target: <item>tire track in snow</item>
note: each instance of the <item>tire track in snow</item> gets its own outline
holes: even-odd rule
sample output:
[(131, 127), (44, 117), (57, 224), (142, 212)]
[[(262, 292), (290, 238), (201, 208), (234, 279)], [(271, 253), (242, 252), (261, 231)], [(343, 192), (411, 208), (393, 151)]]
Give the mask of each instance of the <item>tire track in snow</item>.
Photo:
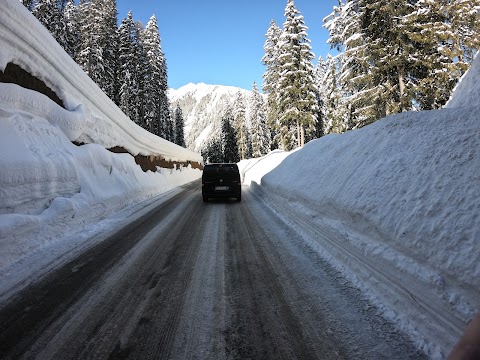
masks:
[(324, 227), (320, 226), (311, 220), (311, 218), (271, 199), (260, 198), (258, 194), (264, 192), (259, 187), (252, 191), (256, 194), (256, 198), (274, 209), (291, 222), (313, 242), (313, 247), (325, 249), (338, 261), (366, 285), (370, 293), (379, 298), (388, 309), (394, 310), (394, 316), (403, 317), (403, 313), (408, 314), (414, 309), (418, 319), (423, 320), (411, 319), (407, 320), (410, 324), (409, 332), (416, 334), (414, 341), (421, 347), (425, 347), (425, 338), (430, 344), (434, 344), (434, 349), (425, 348), (434, 358), (445, 357), (462, 333), (465, 325), (461, 319), (456, 316), (449, 306), (442, 301), (428, 286), (419, 282), (408, 274), (397, 272), (384, 261), (377, 259), (371, 261), (358, 249), (341, 240), (341, 236)]
[[(40, 289), (46, 293), (58, 286), (53, 280), (60, 279), (65, 287), (73, 288), (64, 299), (53, 299), (62, 308), (43, 313), (42, 308), (51, 306), (48, 302), (55, 294), (37, 299), (38, 323), (31, 327), (24, 339), (11, 343), (5, 358), (119, 359), (236, 359), (251, 358), (274, 359), (341, 359), (345, 358), (368, 359), (386, 353), (391, 359), (422, 358), (410, 344), (395, 333), (391, 326), (363, 309), (354, 292), (342, 284), (343, 279), (326, 265), (316, 260), (316, 255), (304, 243), (297, 231), (267, 206), (249, 189), (245, 189), (242, 202), (219, 201), (203, 203), (198, 182), (138, 220), (132, 228), (128, 226), (97, 248), (98, 252), (90, 250), (46, 278)], [(82, 281), (70, 283), (72, 270), (82, 273)], [(22, 312), (1, 313), (2, 314), (22, 316)], [(28, 301), (19, 296), (19, 303)], [(99, 262), (107, 257), (108, 263)], [(1, 331), (8, 330), (0, 324)]]

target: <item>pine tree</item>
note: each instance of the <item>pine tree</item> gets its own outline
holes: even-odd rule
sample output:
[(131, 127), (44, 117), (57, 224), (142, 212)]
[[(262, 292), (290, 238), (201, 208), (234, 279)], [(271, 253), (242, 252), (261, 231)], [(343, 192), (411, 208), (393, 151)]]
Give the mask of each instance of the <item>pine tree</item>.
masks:
[(240, 159), (245, 159), (248, 154), (248, 147), (249, 135), (247, 127), (246, 107), (242, 93), (238, 91), (235, 98), (233, 105), (233, 126), (235, 130), (236, 134), (236, 141), (239, 153)]
[(419, 0), (415, 5), (415, 11), (406, 19), (408, 24), (414, 24), (418, 30), (409, 34), (410, 38), (417, 42), (423, 50), (422, 63), (418, 68), (422, 72), (418, 75), (419, 79), (416, 92), (418, 94), (416, 100), (420, 109), (432, 109), (441, 108), (450, 97), (452, 91), (458, 80), (469, 67), (480, 44), (478, 13), (480, 6), (479, 0), (447, 1)]
[(168, 100), (166, 93), (165, 95), (162, 104), (162, 115), (164, 119), (165, 129), (165, 139), (169, 141), (174, 142), (174, 122), (171, 115), (170, 110), (170, 108)]
[[(362, 28), (361, 17), (362, 0), (347, 0), (345, 4), (340, 0), (338, 5), (330, 15), (325, 18), (325, 27), (330, 31), (330, 37), (327, 42), (334, 48), (341, 52), (336, 58), (335, 64), (328, 64), (329, 70), (327, 75), (331, 84), (329, 94), (335, 93), (335, 100), (330, 98), (329, 105), (338, 104), (341, 97), (343, 106), (349, 109), (348, 121), (335, 114), (335, 118), (326, 118), (328, 124), (324, 125), (328, 133), (332, 128), (336, 132), (362, 126), (377, 120), (379, 111), (376, 101), (378, 97), (373, 84), (372, 70), (373, 64), (369, 57), (369, 49)], [(334, 113), (339, 113), (335, 109), (329, 108), (329, 117)]]
[(75, 60), (96, 84), (115, 102), (119, 102), (118, 96), (119, 86), (116, 81), (118, 77), (117, 71), (118, 67), (117, 62), (117, 50), (118, 46), (116, 20), (117, 16), (116, 3), (114, 0), (91, 1), (85, 0), (80, 0), (77, 10), (78, 28), (80, 35), (80, 45)]
[(64, 47), (65, 51), (69, 54), (72, 59), (76, 59), (80, 46), (81, 36), (79, 30), (77, 8), (74, 1), (70, 0), (65, 6), (63, 10), (64, 27), (65, 39)]
[(31, 13), (34, 8), (36, 4), (36, 1), (32, 0), (21, 0), (22, 3)]
[(236, 134), (235, 130), (232, 125), (233, 121), (233, 110), (229, 106), (222, 117), (221, 128), (221, 145), (223, 157), (221, 162), (233, 163), (237, 163), (240, 159), (236, 139)]
[(136, 86), (136, 91), (134, 95), (134, 101), (135, 105), (134, 112), (134, 121), (144, 129), (148, 130), (148, 124), (147, 126), (145, 115), (147, 98), (146, 89), (147, 75), (149, 70), (149, 66), (142, 36), (143, 27), (140, 22), (135, 22), (135, 33), (133, 37), (134, 61), (134, 70), (133, 70)]
[[(52, 36), (56, 39), (58, 43), (62, 45), (62, 19), (63, 15), (57, 5), (57, 0), (37, 0), (32, 10), (32, 14), (47, 28)], [(32, 7), (31, 3), (26, 5)]]
[(415, 79), (414, 86), (415, 95), (413, 96), (416, 108), (424, 110), (439, 108), (447, 101), (456, 82), (454, 73), (456, 67), (453, 61), (446, 56), (446, 52), (440, 50), (443, 46), (439, 44), (449, 44), (450, 28), (440, 2), (427, 0), (420, 0), (415, 3), (412, 12), (403, 19), (400, 26), (404, 28), (406, 36), (414, 43), (417, 49), (422, 49), (421, 58), (416, 62), (416, 66), (412, 70), (410, 76)]
[(325, 118), (324, 127), (324, 131), (326, 134), (333, 133), (343, 133), (346, 129), (347, 131), (344, 107), (342, 100), (342, 90), (338, 82), (338, 58), (327, 55), (326, 70), (322, 83), (322, 90), (324, 94), (324, 114)]
[(184, 128), (184, 120), (182, 111), (178, 105), (177, 106), (174, 112), (174, 125), (175, 129), (174, 134), (174, 143), (180, 146), (185, 147)]
[[(274, 20), (272, 19), (266, 35), (266, 40), (264, 46), (264, 55), (261, 62), (267, 67), (263, 76), (263, 83), (262, 88), (267, 97), (266, 111), (267, 123), (272, 131), (272, 138), (276, 138), (276, 130), (279, 126), (278, 120), (279, 118), (279, 112), (277, 87), (280, 76), (279, 57), (280, 48), (279, 47), (279, 41), (282, 33), (282, 29), (278, 27)], [(278, 143), (273, 146), (278, 149)]]
[(250, 103), (250, 114), (251, 134), (252, 154), (254, 158), (266, 155), (270, 150), (271, 143), (270, 138), (270, 132), (266, 123), (266, 116), (264, 108), (264, 102), (255, 82), (254, 81)]
[(159, 30), (156, 17), (152, 16), (146, 26), (143, 37), (146, 54), (148, 61), (147, 87), (146, 91), (147, 95), (147, 101), (146, 105), (148, 122), (153, 132), (162, 137), (170, 141), (174, 141), (174, 127), (170, 112), (170, 106), (167, 94), (168, 88), (167, 67), (165, 57), (162, 50)]
[(318, 107), (317, 120), (315, 132), (315, 138), (319, 138), (325, 135), (324, 123), (325, 119), (326, 109), (326, 101), (327, 103), (326, 94), (326, 89), (324, 85), (324, 80), (326, 75), (327, 69), (327, 65), (321, 56), (320, 56), (316, 65), (314, 75), (317, 91), (317, 101)]
[(101, 22), (102, 24), (99, 33), (99, 45), (102, 50), (102, 63), (103, 71), (101, 84), (99, 84), (102, 89), (113, 101), (118, 100), (119, 93), (118, 70), (118, 33), (117, 20), (118, 14), (116, 0), (102, 0), (97, 5), (101, 14)]
[(130, 11), (122, 22), (118, 30), (119, 48), (119, 62), (120, 66), (119, 71), (120, 86), (119, 97), (119, 106), (126, 115), (135, 121), (136, 115), (135, 107), (136, 108), (135, 100), (138, 87), (136, 73), (137, 69), (135, 59), (136, 28), (133, 19), (132, 13)]
[(378, 113), (379, 117), (412, 109), (412, 104), (415, 87), (415, 83), (409, 75), (417, 71), (418, 67), (423, 65), (419, 56), (424, 55), (417, 51), (416, 43), (409, 38), (408, 33), (417, 31), (405, 24), (405, 20), (414, 10), (411, 4), (402, 0), (383, 0), (379, 1), (365, 0), (366, 5), (361, 15), (361, 20), (366, 39), (369, 46), (370, 60), (375, 66), (371, 68), (373, 79), (373, 85), (376, 90)]
[(152, 16), (146, 26), (143, 36), (144, 43), (148, 64), (148, 69), (146, 85), (146, 122), (148, 125), (151, 132), (156, 134), (160, 134), (160, 130), (164, 128), (163, 124), (159, 123), (160, 111), (160, 99), (162, 76), (162, 69), (159, 60), (161, 56), (160, 51), (160, 42), (156, 17)]
[(303, 17), (295, 7), (293, 0), (288, 0), (285, 12), (286, 20), (279, 44), (280, 51), (278, 62), (281, 73), (277, 86), (277, 99), (279, 106), (279, 130), (283, 150), (290, 150), (297, 146), (304, 146), (305, 132), (310, 133), (314, 131), (318, 109), (316, 95), (316, 91), (313, 76), (314, 71), (312, 61), (314, 57), (307, 36), (307, 28), (304, 23)]
[(448, 1), (444, 0), (440, 2), (444, 5), (442, 10), (447, 14), (447, 21), (453, 31), (450, 40), (453, 45), (453, 50), (457, 57), (459, 68), (462, 72), (461, 76), (466, 71), (473, 61), (476, 53), (480, 48), (480, 23), (479, 19), (480, 7), (480, 0), (466, 0)]
[(478, 15), (478, 0), (467, 0), (453, 1), (422, 0), (407, 2), (400, 0), (348, 0), (344, 3), (339, 0), (339, 5), (327, 19), (325, 26), (330, 32), (330, 45), (344, 51), (339, 56), (342, 65), (339, 74), (338, 81), (343, 91), (344, 102), (347, 110), (347, 128), (362, 126), (389, 114), (416, 109), (429, 109), (440, 108), (450, 96), (452, 90), (458, 79), (469, 65), (462, 60), (471, 58), (470, 54), (478, 48), (478, 33), (479, 28)]
[(215, 132), (209, 139), (203, 147), (202, 146), (201, 154), (205, 163), (220, 163), (224, 162), (224, 157), (222, 147), (222, 142), (219, 134)]
[(75, 57), (79, 44), (79, 40), (78, 29), (76, 25), (76, 8), (73, 1), (61, 0), (38, 0), (36, 1), (23, 1), (23, 4), (29, 9), (31, 9), (33, 15), (47, 28), (58, 44), (62, 46), (67, 53), (73, 58)]
[(76, 61), (88, 76), (102, 89), (104, 75), (103, 60), (103, 50), (100, 44), (101, 20), (102, 17), (96, 2), (81, 0), (77, 8), (78, 14), (78, 19), (79, 31), (81, 34), (81, 40), (79, 50), (77, 54)]

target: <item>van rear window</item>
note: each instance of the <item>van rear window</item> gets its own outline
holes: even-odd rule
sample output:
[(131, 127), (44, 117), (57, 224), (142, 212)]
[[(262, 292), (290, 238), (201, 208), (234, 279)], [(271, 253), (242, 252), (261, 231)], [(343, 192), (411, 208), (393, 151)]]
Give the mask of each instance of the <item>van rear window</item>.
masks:
[(238, 167), (234, 164), (216, 164), (214, 165), (205, 165), (204, 169), (204, 173), (238, 173)]

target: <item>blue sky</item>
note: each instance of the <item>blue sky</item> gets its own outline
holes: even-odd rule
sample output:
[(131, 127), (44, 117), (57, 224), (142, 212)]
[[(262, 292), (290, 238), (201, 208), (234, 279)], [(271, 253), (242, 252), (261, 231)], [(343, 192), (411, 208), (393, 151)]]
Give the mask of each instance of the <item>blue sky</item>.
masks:
[[(141, 21), (145, 26), (152, 14), (157, 17), (162, 44), (162, 48), (167, 60), (169, 87), (176, 89), (191, 82), (235, 86), (250, 90), (255, 80), (260, 89), (265, 68), (261, 63), (261, 59), (264, 54), (263, 47), (267, 30), (272, 18), (280, 28), (285, 20), (284, 10), (288, 0), (245, 0), (241, 1), (219, 0), (169, 0), (165, 1), (155, 0), (117, 0), (119, 23), (131, 9), (135, 21)], [(295, 0), (295, 5), (304, 17), (308, 35), (316, 58), (335, 52), (326, 44), (329, 33), (323, 26), (323, 18), (332, 12), (334, 6), (338, 4), (338, 0)]]

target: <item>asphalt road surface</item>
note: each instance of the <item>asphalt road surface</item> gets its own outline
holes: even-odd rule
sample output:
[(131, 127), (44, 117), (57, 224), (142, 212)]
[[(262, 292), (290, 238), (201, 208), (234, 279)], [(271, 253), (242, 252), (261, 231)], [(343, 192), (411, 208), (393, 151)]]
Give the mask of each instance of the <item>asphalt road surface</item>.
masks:
[(193, 182), (180, 192), (104, 240), (20, 292), (0, 309), (0, 358), (5, 359), (369, 359), (420, 359), (424, 356), (387, 321), (345, 280), (316, 253), (309, 248), (287, 220), (267, 205), (261, 195), (248, 188), (243, 188), (243, 201), (211, 201), (203, 204), (199, 182)]

